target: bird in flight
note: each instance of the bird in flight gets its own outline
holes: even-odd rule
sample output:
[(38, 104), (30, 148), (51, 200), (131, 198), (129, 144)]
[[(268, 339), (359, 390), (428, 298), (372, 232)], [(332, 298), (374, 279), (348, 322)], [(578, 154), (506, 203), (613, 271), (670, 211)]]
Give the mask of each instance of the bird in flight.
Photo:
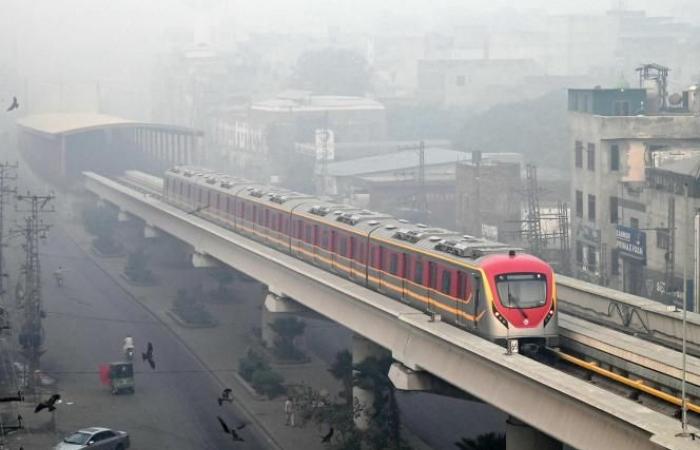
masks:
[(334, 428), (332, 427), (330, 427), (330, 429), (327, 434), (322, 437), (321, 442), (323, 443), (329, 443), (334, 433)]
[(225, 421), (219, 416), (216, 416), (224, 432), (231, 435), (234, 441), (240, 442), (244, 442), (244, 439), (238, 434), (236, 430), (240, 430), (244, 428), (247, 424), (245, 423), (241, 424), (235, 429), (229, 428)]
[(60, 401), (61, 396), (58, 394), (54, 394), (47, 400), (39, 403), (35, 408), (34, 413), (37, 413), (44, 409), (48, 409), (51, 413), (56, 409), (55, 404)]
[(231, 396), (232, 390), (229, 388), (225, 388), (222, 392), (220, 397), (217, 400), (220, 407), (224, 401), (232, 403), (233, 402), (233, 398)]
[(146, 353), (142, 353), (142, 360), (144, 361), (148, 361), (149, 365), (154, 371), (156, 367), (153, 354), (153, 346), (151, 342), (148, 342), (147, 349)]
[(6, 111), (9, 112), (19, 108), (19, 104), (16, 96), (13, 96), (13, 100), (11, 105), (8, 107)]

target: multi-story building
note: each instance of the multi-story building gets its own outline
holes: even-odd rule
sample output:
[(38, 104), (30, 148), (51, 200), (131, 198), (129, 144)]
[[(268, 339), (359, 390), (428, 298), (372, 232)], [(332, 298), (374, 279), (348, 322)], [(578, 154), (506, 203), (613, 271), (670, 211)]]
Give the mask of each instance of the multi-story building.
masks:
[[(662, 295), (652, 278), (675, 286), (681, 277), (682, 255), (669, 253), (666, 248), (669, 233), (678, 237), (678, 230), (685, 229), (688, 212), (682, 202), (673, 199), (678, 196), (677, 182), (671, 183), (672, 193), (668, 193), (669, 180), (691, 176), (668, 170), (669, 160), (694, 156), (694, 149), (700, 149), (700, 117), (697, 113), (694, 91), (688, 91), (675, 99), (667, 109), (656, 110), (657, 98), (645, 89), (596, 89), (569, 89), (569, 147), (571, 152), (572, 266), (576, 276), (633, 293), (671, 300), (665, 287)], [(679, 249), (688, 244), (685, 239), (677, 240)], [(652, 246), (647, 237), (652, 232), (656, 241)], [(692, 161), (688, 159), (678, 165), (684, 166)], [(671, 261), (670, 268), (665, 259), (670, 257)]]

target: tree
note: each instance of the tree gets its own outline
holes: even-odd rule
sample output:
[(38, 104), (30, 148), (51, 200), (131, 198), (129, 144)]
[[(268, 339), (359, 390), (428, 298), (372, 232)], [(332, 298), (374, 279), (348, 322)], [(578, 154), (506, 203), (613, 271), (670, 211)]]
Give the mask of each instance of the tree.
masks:
[(455, 446), (460, 450), (506, 450), (506, 438), (504, 434), (498, 434), (491, 432), (477, 436), (476, 439), (471, 439), (463, 438), (459, 441), (455, 442)]
[(108, 255), (115, 254), (120, 251), (120, 245), (114, 240), (113, 236), (117, 221), (116, 216), (113, 211), (106, 207), (94, 206), (83, 208), (82, 217), (84, 226), (87, 232), (95, 236), (92, 243), (95, 248), (103, 254)]
[(175, 299), (173, 301), (172, 311), (178, 315), (182, 320), (190, 324), (203, 325), (210, 325), (214, 324), (214, 320), (209, 312), (199, 300), (199, 298), (196, 294), (196, 290), (190, 293), (184, 289), (178, 289)]
[(304, 359), (305, 355), (301, 350), (296, 347), (295, 341), (297, 337), (303, 334), (306, 324), (305, 322), (293, 317), (288, 317), (278, 318), (269, 324), (271, 328), (277, 335), (274, 341), (274, 351), (277, 356), (284, 359), (294, 360), (298, 361)]
[(217, 288), (210, 292), (210, 297), (215, 300), (223, 301), (231, 298), (232, 295), (228, 287), (234, 280), (233, 274), (230, 270), (218, 268), (208, 272), (208, 275), (217, 281)]
[(124, 270), (125, 275), (133, 282), (148, 283), (153, 281), (153, 273), (148, 267), (148, 257), (142, 249), (140, 249), (133, 252), (129, 253)]
[(352, 356), (351, 352), (346, 349), (337, 353), (334, 360), (329, 369), (334, 378), (342, 382), (343, 386), (343, 391), (340, 396), (345, 400), (346, 403), (351, 404), (353, 397), (352, 393), (353, 379), (353, 369)]
[(368, 65), (363, 56), (351, 50), (335, 48), (323, 48), (325, 49), (307, 51), (300, 56), (296, 64), (292, 81), (292, 86), (299, 89), (309, 90), (316, 94), (335, 95), (349, 95), (364, 96), (370, 89), (370, 79)]

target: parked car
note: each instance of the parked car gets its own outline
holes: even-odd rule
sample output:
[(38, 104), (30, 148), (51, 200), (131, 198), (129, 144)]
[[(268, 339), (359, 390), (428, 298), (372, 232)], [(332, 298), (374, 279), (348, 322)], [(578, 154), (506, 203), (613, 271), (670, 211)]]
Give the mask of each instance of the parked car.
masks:
[(74, 450), (85, 449), (116, 450), (124, 450), (130, 448), (130, 440), (127, 432), (123, 431), (112, 430), (108, 428), (98, 427), (89, 427), (77, 431), (64, 438), (65, 439), (54, 447), (54, 450)]

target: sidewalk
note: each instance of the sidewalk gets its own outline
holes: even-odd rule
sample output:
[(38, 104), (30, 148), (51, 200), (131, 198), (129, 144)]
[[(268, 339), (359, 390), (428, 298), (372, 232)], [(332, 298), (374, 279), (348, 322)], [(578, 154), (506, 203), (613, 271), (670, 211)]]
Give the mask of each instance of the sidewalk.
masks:
[[(161, 241), (144, 241), (151, 260), (151, 264), (158, 281), (155, 286), (141, 287), (130, 285), (121, 275), (126, 257), (108, 258), (95, 257), (90, 250), (92, 238), (84, 230), (81, 224), (64, 222), (63, 228), (74, 241), (101, 269), (110, 274), (115, 281), (138, 302), (158, 317), (202, 363), (223, 386), (231, 388), (237, 405), (272, 438), (272, 447), (291, 450), (302, 448), (306, 450), (325, 449), (319, 438), (325, 433), (312, 422), (301, 428), (293, 428), (285, 425), (284, 402), (285, 396), (270, 400), (261, 397), (250, 390), (237, 375), (238, 361), (250, 347), (257, 347), (259, 329), (261, 325), (261, 310), (266, 292), (258, 282), (236, 279), (230, 286), (235, 298), (226, 303), (205, 302), (207, 308), (218, 323), (214, 328), (190, 328), (177, 323), (168, 312), (179, 288), (191, 289), (201, 283), (206, 293), (218, 284), (207, 273), (207, 269), (196, 269), (191, 266), (189, 255), (165, 245)], [(272, 367), (284, 376), (285, 384), (307, 384), (317, 390), (324, 389), (333, 396), (342, 390), (341, 384), (331, 376), (327, 369), (327, 364), (308, 351), (310, 362), (305, 364), (281, 365), (272, 363)], [(142, 229), (138, 226), (121, 226), (119, 240), (132, 250), (144, 242), (141, 237)], [(429, 449), (424, 443), (407, 431), (403, 435), (413, 449)]]

